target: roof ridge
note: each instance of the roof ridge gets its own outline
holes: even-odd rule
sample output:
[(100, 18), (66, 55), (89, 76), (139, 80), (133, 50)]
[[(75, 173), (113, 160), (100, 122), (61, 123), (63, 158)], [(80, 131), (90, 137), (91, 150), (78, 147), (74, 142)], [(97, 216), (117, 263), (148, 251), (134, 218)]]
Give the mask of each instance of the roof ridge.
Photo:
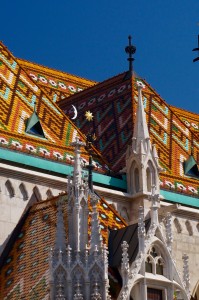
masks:
[[(106, 82), (111, 81), (109, 80), (115, 79), (120, 76), (128, 72), (129, 71), (125, 71), (123, 72), (118, 74), (112, 77), (110, 77), (101, 82), (97, 82), (96, 85), (91, 86), (86, 89), (83, 90), (78, 92), (78, 93), (71, 95), (68, 97), (66, 97), (60, 100), (59, 103), (59, 104), (63, 103), (67, 98), (68, 103), (71, 99), (71, 101), (74, 100), (70, 98), (75, 98), (76, 96), (81, 94), (81, 95), (85, 93), (86, 94), (90, 93), (93, 89), (95, 89), (101, 85), (106, 84)], [(130, 78), (127, 78), (124, 82), (128, 80)]]
[(46, 66), (45, 66), (41, 64), (26, 60), (27, 59), (17, 58), (16, 57), (17, 61), (28, 63), (30, 63), (36, 66), (39, 66), (46, 69), (57, 72), (67, 75), (68, 75), (75, 78), (81, 79), (95, 83), (99, 83), (96, 81), (92, 80), (76, 75), (60, 70), (56, 69), (57, 68), (53, 68)]
[(199, 118), (199, 113), (195, 113), (190, 111), (189, 110), (178, 107), (174, 106), (175, 105), (170, 105), (172, 108), (186, 112), (193, 115), (197, 115)]

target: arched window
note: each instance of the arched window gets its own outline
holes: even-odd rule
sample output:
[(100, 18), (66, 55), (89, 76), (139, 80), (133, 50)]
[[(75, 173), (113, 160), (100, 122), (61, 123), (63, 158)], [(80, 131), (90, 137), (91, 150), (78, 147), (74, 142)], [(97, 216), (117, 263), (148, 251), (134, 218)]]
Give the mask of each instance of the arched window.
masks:
[(162, 257), (161, 253), (158, 248), (157, 249), (154, 245), (149, 249), (148, 254), (148, 255), (145, 262), (145, 270), (146, 272), (160, 275), (164, 275), (164, 260)]
[(135, 191), (136, 193), (139, 192), (140, 188), (139, 177), (139, 173), (138, 168), (135, 168), (134, 173), (135, 187)]
[(7, 180), (5, 184), (8, 194), (10, 197), (11, 198), (15, 196), (15, 192), (11, 182), (9, 181), (11, 180)]
[(156, 266), (156, 274), (163, 275), (163, 261), (160, 257), (157, 261)]
[(46, 193), (47, 197), (47, 199), (49, 199), (53, 198), (53, 195), (51, 189), (48, 189)]
[(146, 272), (151, 273), (153, 272), (152, 263), (150, 257), (148, 256), (145, 262), (145, 268)]
[(174, 224), (176, 229), (178, 233), (181, 233), (182, 231), (182, 227), (178, 219), (176, 217), (174, 220)]
[(147, 183), (147, 191), (150, 192), (151, 192), (152, 180), (151, 176), (151, 172), (149, 168), (149, 166), (146, 171)]
[(185, 224), (188, 232), (191, 237), (193, 234), (193, 229), (191, 224), (189, 220), (186, 220)]
[(28, 200), (28, 194), (24, 184), (22, 182), (19, 186), (19, 189), (21, 193), (22, 197), (24, 201)]

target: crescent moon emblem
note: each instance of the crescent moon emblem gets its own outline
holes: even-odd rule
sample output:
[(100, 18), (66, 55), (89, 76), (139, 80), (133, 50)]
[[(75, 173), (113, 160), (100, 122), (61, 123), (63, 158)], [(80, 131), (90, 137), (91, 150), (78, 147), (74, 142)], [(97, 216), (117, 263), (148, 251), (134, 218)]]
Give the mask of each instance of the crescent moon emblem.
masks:
[(71, 119), (73, 120), (77, 118), (77, 113), (78, 115), (76, 107), (73, 105), (72, 106), (74, 110), (74, 115)]

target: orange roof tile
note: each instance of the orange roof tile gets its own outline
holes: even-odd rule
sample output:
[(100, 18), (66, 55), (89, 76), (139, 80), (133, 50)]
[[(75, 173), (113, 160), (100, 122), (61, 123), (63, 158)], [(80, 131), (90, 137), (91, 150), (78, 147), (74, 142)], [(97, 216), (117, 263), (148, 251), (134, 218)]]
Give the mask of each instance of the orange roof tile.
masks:
[[(24, 297), (24, 299), (30, 299), (33, 295), (43, 299), (49, 292), (48, 274), (49, 266), (48, 261), (50, 248), (54, 246), (55, 241), (57, 214), (57, 203), (59, 196), (47, 201), (43, 201), (32, 206), (22, 218), (13, 233), (7, 246), (1, 256), (0, 273), (0, 291), (1, 299), (22, 299), (19, 297)], [(99, 222), (100, 220), (101, 233), (105, 242), (107, 243), (108, 235), (108, 228), (113, 229), (118, 229), (128, 225), (126, 223), (103, 198), (98, 202)], [(65, 204), (63, 211), (66, 231), (67, 233), (67, 209)]]
[[(49, 96), (26, 72), (21, 66), (18, 61), (1, 42), (0, 44), (0, 104), (1, 108), (0, 121), (0, 146), (6, 148), (4, 147), (20, 152), (27, 153), (31, 155), (45, 157), (45, 159), (58, 160), (62, 162), (70, 162), (70, 156), (73, 155), (73, 149), (70, 145), (77, 134), (85, 141), (85, 136), (80, 132), (74, 124), (60, 109)], [(46, 139), (26, 133), (26, 122), (33, 112), (35, 104), (36, 102), (36, 110), (45, 134)], [(98, 152), (95, 150), (95, 161), (101, 160)], [(86, 151), (84, 151), (83, 155), (86, 159), (88, 156)]]
[(22, 66), (27, 73), (39, 87), (45, 90), (48, 95), (54, 102), (59, 101), (63, 98), (67, 97), (73, 94), (83, 90), (96, 84), (96, 82), (89, 80), (60, 71), (50, 68), (46, 67), (27, 61), (21, 59), (17, 59), (18, 63)]

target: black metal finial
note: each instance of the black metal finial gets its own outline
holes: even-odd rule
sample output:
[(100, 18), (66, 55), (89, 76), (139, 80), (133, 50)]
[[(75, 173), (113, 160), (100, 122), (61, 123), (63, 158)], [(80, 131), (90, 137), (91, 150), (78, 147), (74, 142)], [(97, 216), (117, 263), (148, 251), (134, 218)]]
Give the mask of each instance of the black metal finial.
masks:
[(133, 71), (133, 60), (134, 62), (133, 53), (134, 55), (136, 51), (136, 47), (132, 45), (132, 39), (131, 35), (128, 36), (129, 42), (129, 44), (126, 48), (125, 46), (125, 51), (128, 55), (129, 54), (128, 60), (129, 62), (129, 71), (132, 75)]
[(197, 56), (194, 60), (193, 58), (193, 62), (198, 61), (199, 59), (199, 34), (198, 37), (198, 47), (193, 49), (192, 51), (198, 51), (198, 58)]

